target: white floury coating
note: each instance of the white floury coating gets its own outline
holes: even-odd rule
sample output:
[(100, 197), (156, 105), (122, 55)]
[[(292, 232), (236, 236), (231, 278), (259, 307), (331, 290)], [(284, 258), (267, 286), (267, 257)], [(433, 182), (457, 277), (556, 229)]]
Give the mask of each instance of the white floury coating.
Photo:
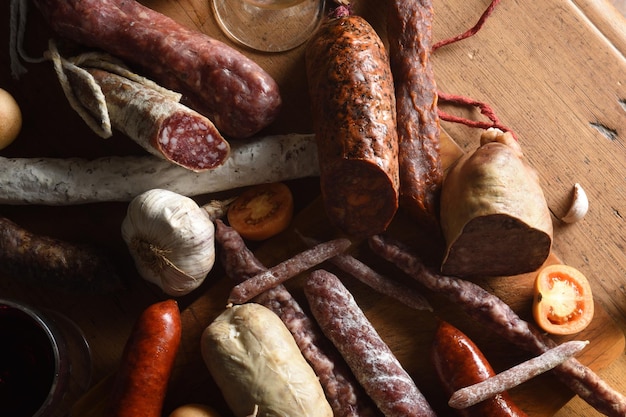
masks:
[(14, 205), (29, 204), (54, 205), (71, 205), (100, 202), (129, 201), (141, 193), (154, 188), (166, 189), (187, 196), (197, 196), (245, 186), (315, 176), (319, 173), (316, 143), (313, 134), (286, 134), (236, 141), (231, 147), (231, 154), (225, 164), (211, 171), (196, 173), (153, 156), (112, 156), (91, 160), (79, 158), (0, 158), (0, 204)]

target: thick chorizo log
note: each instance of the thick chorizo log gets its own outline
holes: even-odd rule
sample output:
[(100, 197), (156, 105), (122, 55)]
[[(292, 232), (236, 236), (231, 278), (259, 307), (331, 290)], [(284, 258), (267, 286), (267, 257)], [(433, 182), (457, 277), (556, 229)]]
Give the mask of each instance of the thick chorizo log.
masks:
[[(209, 119), (193, 110), (153, 89), (119, 75), (99, 69), (86, 69), (101, 89), (106, 101), (106, 106), (113, 127), (130, 137), (150, 153), (193, 171), (198, 172), (213, 169), (223, 164), (230, 154), (230, 146)], [(74, 93), (85, 107), (96, 115), (98, 103), (94, 102), (92, 92), (83, 88), (77, 79), (72, 84)]]
[(233, 48), (202, 33), (185, 27), (172, 19), (133, 0), (36, 0), (36, 4), (48, 23), (57, 34), (87, 46), (99, 48), (138, 66), (157, 82), (170, 89), (182, 93), (193, 108), (211, 119), (222, 133), (236, 138), (249, 137), (271, 123), (280, 111), (281, 99), (277, 84), (260, 66)]
[(398, 204), (398, 153), (395, 100), (391, 72), (385, 47), (375, 31), (365, 20), (358, 16), (330, 17), (308, 43), (305, 51), (308, 85), (312, 99), (312, 116), (317, 143), (320, 167), (320, 183), (325, 209), (331, 222), (351, 236), (365, 237), (385, 230), (395, 214)]
[(177, 302), (173, 300), (167, 300), (151, 305), (143, 311), (134, 326), (124, 349), (105, 415), (109, 417), (161, 417), (163, 404), (176, 355), (180, 344), (182, 328), (180, 314)]
[(313, 315), (324, 333), (338, 349), (362, 386), (386, 417), (408, 417), (435, 416), (434, 412), (408, 373), (404, 369), (387, 344), (383, 341), (347, 289), (336, 276), (324, 270), (314, 270), (306, 282), (304, 290)]
[(437, 92), (434, 74), (430, 60), (431, 46), (431, 29), (433, 18), (432, 0), (389, 0), (387, 25), (391, 68), (393, 75), (396, 96), (397, 114), (397, 125), (399, 148), (400, 206), (427, 225), (436, 225), (438, 217), (438, 201), (443, 178), (443, 171), (440, 152), (440, 128), (437, 107)]
[[(439, 379), (444, 389), (445, 393), (449, 396), (459, 389), (485, 380), (495, 375), (493, 368), (473, 341), (458, 329), (447, 322), (441, 322), (437, 329), (432, 347), (432, 361)], [(457, 414), (464, 417), (526, 417), (525, 413), (513, 402), (507, 392), (504, 392), (471, 407), (456, 410)]]

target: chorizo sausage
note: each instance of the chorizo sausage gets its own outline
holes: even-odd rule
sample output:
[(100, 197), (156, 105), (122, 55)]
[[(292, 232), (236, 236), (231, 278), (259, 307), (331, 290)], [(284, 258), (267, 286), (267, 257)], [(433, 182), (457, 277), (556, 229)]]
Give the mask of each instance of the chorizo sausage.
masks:
[[(495, 375), (494, 370), (479, 349), (469, 337), (449, 323), (441, 321), (437, 329), (432, 347), (432, 361), (439, 379), (448, 397), (452, 395), (456, 390), (482, 381)], [(467, 408), (455, 410), (459, 415), (466, 417), (478, 416), (489, 417), (523, 417), (527, 416), (512, 400), (508, 392), (503, 392), (486, 400)]]
[(432, 0), (389, 0), (387, 29), (388, 33), (390, 61), (396, 95), (398, 140), (399, 146), (400, 206), (417, 219), (428, 225), (437, 225), (438, 213), (438, 201), (443, 179), (443, 171), (440, 152), (440, 127), (437, 106), (437, 89), (430, 59), (431, 47), (431, 28), (433, 17)]
[(32, 285), (40, 285), (69, 292), (84, 293), (107, 293), (123, 288), (123, 282), (117, 273), (113, 264), (105, 254), (90, 246), (77, 244), (48, 236), (38, 235), (26, 229), (6, 218), (0, 216), (0, 274), (18, 278)]
[(386, 417), (434, 417), (435, 413), (408, 373), (402, 366), (389, 347), (381, 338), (345, 286), (334, 274), (320, 269), (312, 272), (305, 284), (304, 291), (313, 315), (324, 333), (338, 349), (362, 386)]
[(170, 299), (150, 305), (142, 313), (135, 324), (125, 346), (120, 363), (120, 367), (115, 379), (105, 415), (111, 417), (161, 417), (163, 404), (176, 355), (180, 344), (182, 328), (180, 313), (177, 302)]
[(364, 237), (384, 231), (394, 216), (398, 206), (398, 149), (396, 125), (396, 111), (392, 77), (386, 50), (380, 38), (367, 21), (356, 15), (329, 17), (306, 45), (305, 57), (308, 86), (311, 96), (313, 125), (318, 147), (321, 192), (326, 212), (331, 222), (346, 233), (355, 237)]
[(253, 61), (229, 46), (200, 32), (185, 27), (172, 19), (133, 0), (35, 0), (36, 4), (50, 26), (57, 34), (87, 46), (103, 49), (111, 54), (138, 66), (157, 82), (170, 89), (182, 93), (194, 109), (211, 119), (222, 133), (234, 138), (249, 137), (271, 123), (278, 114), (281, 104), (280, 92), (275, 80)]

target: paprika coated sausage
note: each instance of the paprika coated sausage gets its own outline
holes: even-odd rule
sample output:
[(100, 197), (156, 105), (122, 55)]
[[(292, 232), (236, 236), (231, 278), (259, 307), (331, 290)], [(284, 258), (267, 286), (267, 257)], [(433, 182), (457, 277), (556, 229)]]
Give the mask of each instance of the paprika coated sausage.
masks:
[(320, 186), (326, 212), (330, 221), (344, 232), (354, 237), (365, 237), (384, 231), (394, 216), (398, 205), (398, 153), (395, 100), (392, 77), (386, 50), (381, 40), (369, 23), (359, 16), (351, 15), (330, 16), (307, 44), (305, 52), (308, 86), (311, 94), (313, 124), (318, 147), (320, 170)]
[(177, 302), (173, 300), (166, 300), (152, 305), (145, 309), (137, 321), (125, 346), (122, 356), (119, 370), (116, 376), (107, 411), (105, 415), (109, 417), (161, 417), (163, 405), (174, 362), (181, 339), (182, 329), (180, 313)]
[[(439, 378), (448, 396), (459, 389), (482, 381), (496, 374), (478, 347), (461, 331), (447, 322), (440, 322), (434, 340), (432, 350), (432, 360)], [(467, 408), (455, 410), (459, 416), (468, 417), (528, 417), (525, 413), (514, 404), (506, 391), (489, 399)]]

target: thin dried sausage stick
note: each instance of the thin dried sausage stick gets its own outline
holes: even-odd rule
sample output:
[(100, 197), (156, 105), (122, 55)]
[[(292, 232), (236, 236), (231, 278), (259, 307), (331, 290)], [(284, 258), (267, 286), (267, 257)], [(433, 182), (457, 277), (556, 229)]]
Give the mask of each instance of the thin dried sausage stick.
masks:
[(228, 304), (241, 304), (248, 301), (267, 290), (285, 282), (289, 279), (316, 266), (346, 250), (351, 244), (350, 239), (340, 238), (321, 243), (309, 249), (305, 250), (267, 270), (260, 273), (235, 286), (231, 291), (228, 300)]
[(380, 337), (347, 289), (335, 275), (324, 270), (319, 269), (312, 272), (306, 282), (304, 290), (313, 315), (324, 333), (330, 339), (340, 352), (357, 379), (382, 412), (388, 417), (401, 416), (406, 417), (435, 416), (434, 412), (410, 376), (402, 366), (389, 347)]
[[(209, 119), (184, 105), (169, 98), (157, 91), (121, 76), (104, 70), (86, 68), (85, 71), (90, 74), (101, 89), (106, 101), (106, 106), (112, 126), (134, 140), (150, 153), (193, 171), (198, 172), (213, 169), (223, 164), (229, 156), (230, 146)], [(95, 115), (99, 113), (98, 106), (90, 89), (82, 87), (82, 83), (69, 72), (68, 76), (73, 92), (81, 103)]]
[(143, 311), (134, 326), (123, 351), (119, 370), (114, 381), (111, 395), (105, 415), (109, 417), (161, 417), (163, 404), (176, 355), (180, 344), (182, 328), (179, 309), (176, 300), (165, 300), (151, 305)]
[(320, 167), (320, 185), (325, 209), (330, 222), (350, 236), (365, 237), (384, 231), (393, 218), (398, 207), (398, 152), (395, 101), (392, 78), (386, 50), (383, 43), (374, 30), (364, 19), (358, 16), (329, 17), (308, 43), (305, 51), (308, 85), (311, 97), (313, 125), (317, 141)]
[(36, 4), (48, 23), (57, 34), (84, 45), (98, 48), (138, 66), (160, 84), (172, 90), (182, 93), (189, 102), (190, 106), (211, 119), (222, 133), (237, 138), (249, 137), (271, 123), (278, 114), (281, 104), (279, 89), (275, 81), (256, 63), (231, 47), (200, 32), (185, 27), (172, 19), (133, 0), (35, 0)]
[(3, 275), (10, 276), (34, 285), (40, 285), (50, 288), (61, 289), (68, 292), (105, 293), (111, 292), (122, 288), (122, 281), (111, 262), (104, 254), (89, 246), (76, 244), (51, 237), (38, 235), (22, 227), (8, 219), (0, 217), (0, 270)]
[(433, 6), (431, 0), (389, 0), (387, 29), (388, 35), (391, 68), (393, 75), (396, 98), (399, 151), (400, 205), (417, 218), (431, 225), (438, 225), (438, 201), (443, 178), (443, 170), (440, 151), (440, 126), (437, 105), (437, 89), (433, 69), (430, 61), (431, 47), (431, 30), (433, 18)]
[(504, 371), (475, 384), (460, 389), (454, 392), (450, 398), (448, 403), (451, 407), (459, 409), (466, 408), (485, 400), (497, 394), (515, 387), (547, 371), (552, 369), (580, 352), (589, 342), (587, 341), (568, 341), (548, 350), (542, 354), (530, 359)]
[(30, 204), (63, 205), (80, 204), (110, 201), (129, 201), (143, 192), (156, 188), (166, 189), (187, 196), (191, 196), (222, 191), (234, 188), (266, 182), (275, 182), (318, 175), (317, 152), (314, 135), (287, 134), (239, 140), (232, 144), (230, 156), (224, 164), (210, 171), (196, 173), (153, 156), (116, 156), (93, 159), (75, 158), (0, 158), (0, 204)]
[[(362, 389), (338, 352), (328, 341), (314, 321), (309, 318), (288, 290), (281, 284), (255, 297), (253, 301), (262, 304), (278, 315), (292, 334), (303, 355), (314, 370), (318, 377), (336, 417), (373, 417), (381, 415), (379, 411)], [(216, 239), (222, 248), (222, 262), (227, 276), (239, 282), (252, 277), (267, 269), (248, 248), (240, 235), (233, 229), (218, 219), (216, 223)]]
[[(431, 290), (445, 295), (452, 301), (463, 308), (467, 314), (516, 346), (534, 354), (540, 354), (557, 345), (554, 341), (539, 332), (534, 326), (523, 320), (502, 300), (473, 282), (437, 274), (424, 266), (420, 259), (402, 244), (380, 236), (375, 236), (369, 239), (369, 244), (376, 253), (396, 265), (408, 275)], [(626, 397), (611, 387), (594, 372), (573, 357), (555, 368), (553, 372), (559, 380), (598, 411), (609, 416), (622, 417), (626, 414)]]
[[(448, 322), (441, 321), (436, 331), (431, 351), (431, 359), (438, 377), (444, 389), (446, 395), (450, 396), (458, 389), (483, 381), (495, 375), (493, 368), (475, 343), (466, 335)], [(456, 410), (456, 414), (463, 417), (529, 417), (512, 400), (508, 392), (503, 391), (477, 404), (467, 408)]]
[[(350, 254), (342, 253), (328, 260), (333, 264), (343, 271), (349, 274), (374, 290), (382, 294), (392, 298), (413, 309), (432, 311), (432, 307), (426, 298), (414, 288), (408, 286), (384, 276), (373, 269)], [(320, 242), (307, 237), (301, 236), (307, 245), (312, 246)]]

